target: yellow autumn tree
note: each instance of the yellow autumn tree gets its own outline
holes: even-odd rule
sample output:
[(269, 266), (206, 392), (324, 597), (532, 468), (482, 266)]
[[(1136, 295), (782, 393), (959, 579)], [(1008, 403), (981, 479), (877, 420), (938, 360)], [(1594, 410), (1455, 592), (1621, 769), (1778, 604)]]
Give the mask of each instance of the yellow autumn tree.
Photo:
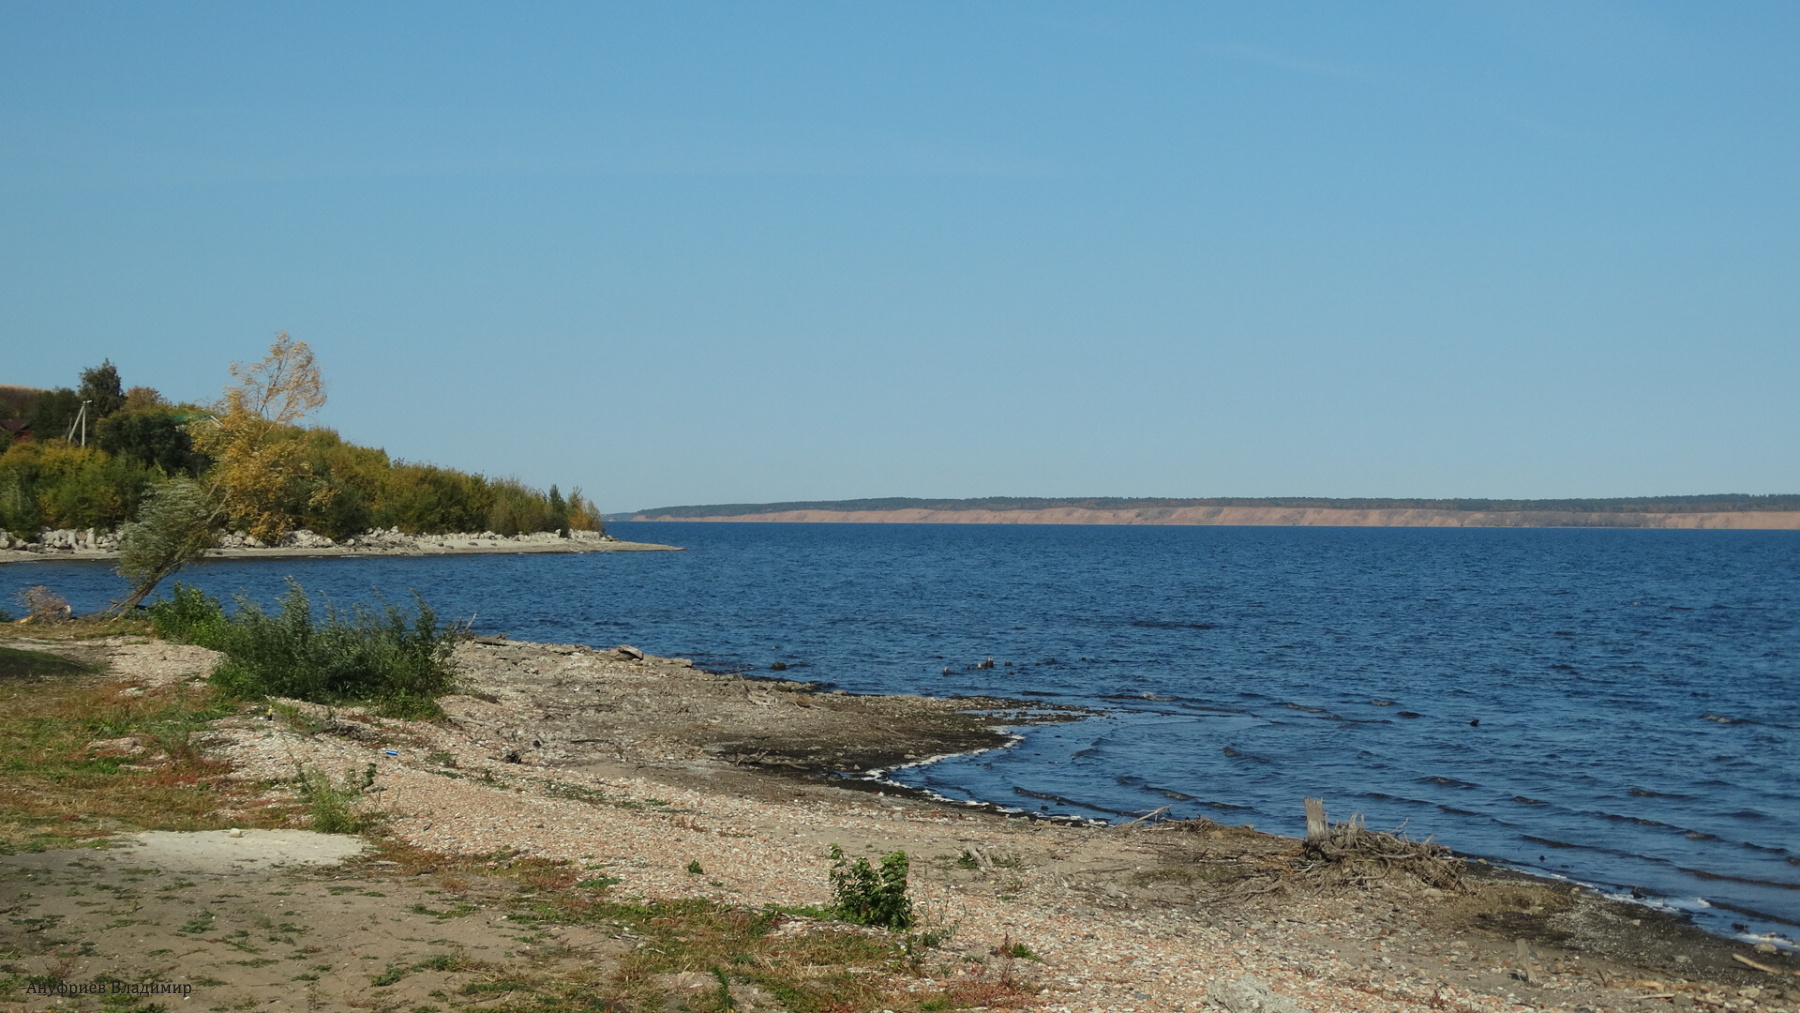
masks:
[(196, 448), (217, 462), (210, 474), (229, 525), (271, 545), (299, 525), (299, 513), (332, 493), (329, 486), (313, 482), (305, 445), (296, 423), (326, 402), (324, 384), (309, 345), (280, 331), (265, 358), (254, 364), (233, 363), (229, 370), (236, 383), (225, 388), (213, 421), (189, 429)]

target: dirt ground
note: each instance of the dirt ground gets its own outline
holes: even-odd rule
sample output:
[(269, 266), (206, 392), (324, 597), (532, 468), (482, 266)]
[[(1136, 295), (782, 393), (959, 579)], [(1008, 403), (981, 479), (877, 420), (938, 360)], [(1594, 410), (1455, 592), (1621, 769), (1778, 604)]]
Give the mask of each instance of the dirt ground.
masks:
[[(646, 955), (646, 927), (620, 920), (547, 917), (532, 903), (587, 890), (634, 903), (670, 898), (745, 910), (825, 904), (828, 843), (856, 856), (906, 850), (921, 908), (956, 929), (904, 985), (966, 1000), (848, 1005), (842, 1009), (1022, 1008), (1149, 1011), (1204, 1009), (1213, 982), (1252, 972), (1307, 1010), (1800, 1010), (1800, 960), (1710, 936), (1675, 918), (1569, 886), (1456, 860), (1451, 883), (1423, 880), (1404, 864), (1349, 883), (1295, 840), (1202, 821), (1105, 828), (1054, 824), (895, 795), (877, 785), (828, 775), (1004, 742), (990, 726), (1022, 717), (1018, 703), (859, 697), (699, 672), (683, 661), (586, 648), (487, 641), (460, 648), (464, 693), (445, 700), (446, 720), (428, 725), (300, 704), (247, 708), (218, 722), (205, 747), (266, 788), (270, 812), (297, 812), (282, 770), (376, 767), (359, 807), (386, 815), (372, 846), (341, 857), (300, 853), (274, 829), (190, 835), (207, 846), (181, 853), (157, 837), (109, 836), (99, 847), (0, 855), (0, 1001), (21, 1009), (102, 1008), (100, 997), (32, 994), (34, 981), (191, 985), (188, 995), (110, 995), (111, 1008), (432, 1010), (510, 1008), (530, 987), (570, 1004), (530, 1008), (798, 1010), (722, 971), (663, 974), (631, 1004), (617, 999), (621, 969)], [(137, 688), (191, 681), (210, 661), (193, 647), (113, 641), (72, 648)], [(942, 990), (973, 975), (997, 988)], [(563, 878), (519, 878), (535, 862)]]

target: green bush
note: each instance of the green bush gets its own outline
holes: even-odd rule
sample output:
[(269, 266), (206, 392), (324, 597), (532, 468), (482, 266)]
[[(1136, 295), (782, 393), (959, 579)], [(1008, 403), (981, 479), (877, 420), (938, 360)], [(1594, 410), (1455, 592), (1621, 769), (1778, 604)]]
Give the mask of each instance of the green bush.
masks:
[(242, 595), (237, 596), (235, 613), (227, 617), (219, 600), (178, 584), (172, 600), (150, 606), (151, 622), (168, 639), (212, 648), (226, 654), (211, 679), (225, 691), (239, 698), (287, 697), (322, 703), (371, 703), (392, 716), (429, 717), (439, 714), (435, 699), (453, 688), (451, 654), (459, 632), (452, 626), (440, 625), (434, 611), (416, 596), (412, 614), (384, 602), (378, 611), (358, 605), (347, 612), (326, 601), (322, 621), (315, 623), (313, 605), (302, 585), (291, 579), (274, 615)]
[(177, 582), (173, 586), (170, 599), (152, 603), (147, 610), (156, 636), (169, 641), (210, 647), (221, 642), (228, 620), (220, 603), (197, 588)]
[(835, 843), (830, 850), (833, 863), (829, 876), (836, 902), (831, 912), (836, 916), (851, 923), (901, 930), (908, 928), (914, 923), (912, 903), (908, 895), (908, 857), (904, 851), (897, 851), (881, 857), (879, 870), (872, 868), (866, 858), (859, 858), (853, 863), (848, 862), (842, 850)]

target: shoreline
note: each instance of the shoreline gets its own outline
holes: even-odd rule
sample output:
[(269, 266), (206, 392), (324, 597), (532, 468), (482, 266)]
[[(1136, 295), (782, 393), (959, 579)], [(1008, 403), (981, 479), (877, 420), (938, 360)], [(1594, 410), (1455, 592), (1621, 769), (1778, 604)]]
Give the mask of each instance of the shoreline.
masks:
[[(404, 536), (405, 542), (370, 545), (296, 545), (269, 547), (220, 547), (207, 550), (202, 560), (280, 560), (306, 558), (366, 558), (515, 554), (573, 554), (651, 551), (687, 551), (679, 546), (619, 540), (521, 536), (513, 538), (466, 535)], [(28, 549), (0, 549), (0, 563), (103, 561), (119, 558), (116, 548), (43, 547)]]
[[(1800, 959), (1705, 933), (1687, 920), (1561, 883), (1463, 859), (1455, 889), (1400, 873), (1343, 883), (1315, 879), (1296, 839), (1204, 820), (1130, 826), (1078, 826), (901, 796), (878, 784), (831, 777), (847, 760), (869, 774), (894, 770), (887, 760), (928, 763), (958, 744), (1010, 745), (1018, 701), (854, 695), (805, 683), (704, 673), (682, 658), (487, 637), (460, 645), (461, 692), (443, 699), (447, 720), (427, 724), (284, 700), (246, 708), (218, 722), (199, 740), (240, 785), (272, 784), (270, 805), (284, 804), (296, 764), (328, 772), (369, 767), (375, 783), (363, 803), (386, 814), (385, 860), (362, 868), (385, 892), (412, 881), (441, 887), (515, 861), (568, 862), (605, 876), (625, 900), (703, 900), (741, 910), (829, 904), (830, 844), (856, 856), (902, 850), (913, 858), (912, 891), (930, 926), (956, 926), (929, 961), (979, 972), (1000, 948), (1018, 942), (1033, 956), (1006, 964), (1036, 1010), (1183, 1013), (1203, 1008), (1219, 985), (1251, 974), (1279, 995), (1317, 1013), (1675, 1010), (1700, 1007), (1776, 1013), (1800, 1009)], [(106, 641), (7, 641), (110, 662), (113, 678), (153, 694), (195, 685), (217, 657), (206, 650), (135, 638)], [(219, 988), (253, 985), (240, 953), (224, 948), (207, 968)], [(103, 933), (110, 915), (48, 892), (43, 905)], [(576, 954), (601, 964), (620, 959), (618, 946)], [(185, 941), (147, 923), (129, 928), (142, 950), (147, 932)], [(339, 917), (336, 899), (322, 898), (317, 918)], [(21, 867), (48, 859), (24, 854), (0, 860)]]
[(630, 523), (757, 523), (946, 524), (1188, 526), (1369, 527), (1500, 528), (1583, 528), (1684, 530), (1800, 530), (1800, 511), (1728, 511), (1683, 513), (1580, 511), (1465, 511), (1418, 509), (1355, 509), (1299, 507), (1167, 507), (1109, 510), (1068, 507), (1015, 510), (936, 510), (921, 508), (858, 511), (798, 510), (765, 513), (690, 517), (634, 515)]

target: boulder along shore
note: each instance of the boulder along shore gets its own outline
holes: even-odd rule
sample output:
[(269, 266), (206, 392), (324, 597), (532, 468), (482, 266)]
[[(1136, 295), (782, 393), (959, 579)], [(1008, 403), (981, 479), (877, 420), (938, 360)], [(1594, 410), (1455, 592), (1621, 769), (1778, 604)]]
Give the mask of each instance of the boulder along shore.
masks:
[[(284, 700), (218, 720), (199, 742), (241, 782), (273, 784), (259, 806), (291, 802), (295, 769), (373, 770), (361, 805), (384, 812), (390, 860), (356, 867), (369, 889), (339, 906), (320, 886), (316, 918), (401, 922), (416, 894), (474, 890), (466, 867), (454, 874), (416, 856), (483, 856), (492, 868), (533, 859), (567, 860), (608, 878), (613, 897), (659, 899), (702, 898), (739, 908), (830, 904), (831, 846), (857, 857), (906, 850), (923, 930), (954, 929), (914, 973), (919, 987), (995, 973), (1015, 991), (1008, 1005), (1059, 1011), (1455, 1011), (1796, 1010), (1800, 1004), (1800, 960), (1705, 934), (1667, 914), (1425, 849), (1374, 850), (1340, 862), (1331, 847), (1203, 820), (1098, 827), (1045, 821), (897, 793), (869, 773), (947, 753), (1007, 746), (1019, 726), (1074, 717), (1006, 700), (850, 695), (807, 683), (716, 674), (624, 646), (613, 650), (479, 638), (458, 647), (459, 693), (443, 699), (444, 720), (420, 723)], [(120, 638), (79, 647), (137, 693), (197, 683), (215, 659), (202, 649)], [(64, 916), (63, 933), (88, 923), (99, 953), (152, 950), (168, 932), (148, 923), (108, 928), (109, 915), (46, 891), (32, 917)], [(640, 939), (571, 928), (537, 959), (605, 969)], [(221, 948), (218, 960), (194, 955), (219, 989), (212, 1001), (273, 996), (241, 953)], [(367, 974), (305, 985), (316, 1000), (363, 1004)], [(404, 938), (448, 931), (411, 924), (382, 938), (392, 960), (416, 960)], [(668, 1006), (719, 984), (700, 974), (670, 977)], [(733, 993), (740, 1008), (782, 1009), (766, 996)], [(46, 856), (0, 856), (0, 870), (45, 864)], [(489, 923), (473, 917), (457, 923), (477, 948)], [(458, 971), (418, 979), (454, 992)], [(240, 877), (225, 898), (256, 887)], [(298, 909), (307, 890), (285, 885)], [(154, 767), (154, 744), (134, 762)], [(778, 931), (811, 931), (803, 919)]]
[[(378, 529), (338, 541), (304, 530), (291, 532), (277, 544), (267, 545), (240, 532), (223, 535), (217, 547), (207, 551), (206, 558), (247, 559), (274, 559), (347, 556), (413, 556), (532, 553), (578, 553), (634, 551), (683, 551), (680, 547), (662, 544), (622, 541), (596, 531), (545, 532), (507, 536), (491, 532), (414, 535), (395, 529)], [(64, 560), (104, 560), (118, 557), (118, 533), (88, 530), (43, 530), (35, 541), (22, 541), (0, 531), (0, 563)]]

